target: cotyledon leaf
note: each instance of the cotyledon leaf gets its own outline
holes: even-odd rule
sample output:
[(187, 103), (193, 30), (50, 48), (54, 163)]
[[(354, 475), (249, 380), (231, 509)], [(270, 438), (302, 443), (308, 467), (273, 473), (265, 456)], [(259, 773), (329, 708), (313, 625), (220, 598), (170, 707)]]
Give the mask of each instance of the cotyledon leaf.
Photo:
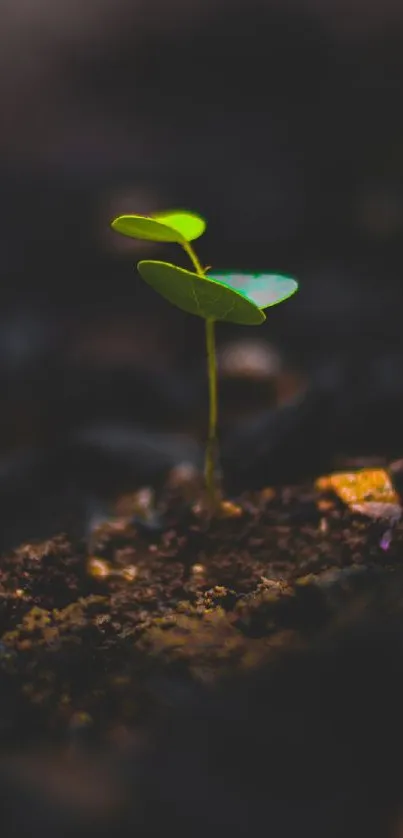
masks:
[(199, 215), (182, 210), (156, 213), (151, 216), (131, 215), (123, 215), (116, 218), (112, 221), (111, 225), (114, 230), (122, 234), (133, 238), (161, 242), (174, 242), (180, 244), (194, 240), (202, 235), (206, 227), (206, 222)]
[(170, 227), (175, 230), (181, 235), (183, 240), (188, 241), (192, 241), (198, 238), (205, 232), (206, 226), (206, 221), (200, 215), (183, 210), (174, 210), (154, 213), (152, 217), (160, 223)]
[(217, 280), (207, 276), (202, 277), (195, 273), (165, 262), (150, 260), (138, 262), (138, 269), (140, 274), (145, 281), (169, 301), (185, 311), (203, 318), (229, 322), (246, 325), (258, 325), (265, 321), (265, 316), (258, 306), (242, 293)]
[(210, 274), (210, 279), (215, 279), (244, 294), (261, 309), (278, 304), (293, 295), (298, 290), (298, 284), (296, 280), (290, 277), (278, 274), (262, 273), (256, 274), (236, 272)]

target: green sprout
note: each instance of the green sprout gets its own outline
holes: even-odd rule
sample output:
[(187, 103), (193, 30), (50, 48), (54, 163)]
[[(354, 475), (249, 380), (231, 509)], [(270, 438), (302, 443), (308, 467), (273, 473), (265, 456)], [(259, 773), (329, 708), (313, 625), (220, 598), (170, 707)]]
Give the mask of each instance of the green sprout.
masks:
[(144, 280), (170, 302), (186, 312), (205, 319), (209, 390), (209, 426), (205, 460), (205, 482), (211, 512), (217, 509), (220, 501), (220, 494), (217, 482), (218, 445), (217, 440), (217, 368), (215, 342), (215, 321), (224, 321), (245, 325), (260, 325), (267, 319), (263, 310), (285, 300), (296, 292), (299, 283), (293, 278), (276, 274), (218, 273), (208, 274), (209, 268), (203, 268), (191, 243), (202, 235), (206, 228), (206, 221), (196, 214), (180, 210), (156, 213), (151, 216), (123, 215), (114, 219), (111, 226), (114, 230), (129, 237), (156, 242), (174, 242), (182, 247), (191, 261), (194, 270), (190, 271), (166, 262), (154, 260), (140, 261), (137, 266), (140, 274)]

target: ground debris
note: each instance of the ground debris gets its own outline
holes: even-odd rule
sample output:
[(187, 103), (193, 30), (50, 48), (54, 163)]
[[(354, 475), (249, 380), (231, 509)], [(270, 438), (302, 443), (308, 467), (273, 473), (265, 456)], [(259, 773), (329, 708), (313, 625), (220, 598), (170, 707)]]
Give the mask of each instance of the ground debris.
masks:
[[(381, 543), (384, 529), (379, 522), (363, 517), (329, 496), (329, 487), (308, 485), (246, 494), (233, 502), (242, 509), (242, 515), (214, 520), (209, 526), (178, 504), (176, 489), (171, 507), (165, 498), (166, 527), (160, 532), (144, 528), (103, 525), (98, 554), (89, 552), (89, 545), (60, 535), (39, 544), (26, 544), (1, 559), (0, 598), (0, 673), (4, 674), (3, 703), (10, 725), (21, 726), (21, 706), (34, 734), (39, 736), (66, 729), (75, 713), (90, 715), (94, 736), (119, 724), (130, 726), (156, 712), (165, 692), (154, 687), (159, 678), (186, 679), (212, 685), (228, 677), (278, 659), (288, 651), (304, 648), (315, 635), (325, 630), (355, 599), (376, 589), (380, 581), (401, 569), (403, 553), (403, 524), (397, 521), (387, 551)], [(26, 701), (33, 715), (26, 714)]]

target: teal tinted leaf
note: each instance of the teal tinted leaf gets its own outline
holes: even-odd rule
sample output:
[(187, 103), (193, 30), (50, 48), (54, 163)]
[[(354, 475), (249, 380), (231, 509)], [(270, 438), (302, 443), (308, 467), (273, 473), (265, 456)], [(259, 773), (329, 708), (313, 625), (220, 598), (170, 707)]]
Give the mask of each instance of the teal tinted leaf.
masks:
[(122, 234), (133, 238), (158, 242), (175, 242), (181, 244), (195, 239), (202, 235), (206, 226), (205, 221), (198, 215), (185, 211), (170, 211), (172, 212), (157, 213), (150, 217), (138, 215), (123, 215), (114, 219), (111, 225), (114, 230)]
[(263, 309), (277, 304), (285, 300), (294, 294), (298, 288), (298, 284), (296, 280), (290, 277), (276, 274), (253, 274), (236, 272), (210, 275), (210, 279), (216, 279), (246, 296), (260, 308)]
[(265, 315), (256, 305), (241, 293), (220, 282), (209, 277), (201, 277), (195, 273), (165, 262), (148, 260), (139, 262), (138, 267), (139, 272), (144, 280), (170, 302), (187, 312), (205, 318), (247, 325), (260, 325), (265, 319)]

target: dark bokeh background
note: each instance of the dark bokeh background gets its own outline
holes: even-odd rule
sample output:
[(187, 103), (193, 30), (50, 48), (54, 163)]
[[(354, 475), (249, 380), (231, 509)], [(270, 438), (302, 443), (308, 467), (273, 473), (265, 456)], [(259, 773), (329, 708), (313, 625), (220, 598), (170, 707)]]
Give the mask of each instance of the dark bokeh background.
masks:
[[(108, 230), (111, 217), (122, 212), (147, 212), (177, 205), (194, 209), (209, 218), (208, 232), (199, 245), (201, 260), (218, 268), (281, 270), (298, 276), (302, 287), (297, 297), (272, 312), (261, 330), (220, 327), (223, 460), (229, 488), (298, 478), (352, 456), (389, 457), (402, 455), (403, 389), (402, 274), (403, 260), (403, 9), (399, 0), (320, 0), (237, 0), (86, 0), (3, 0), (0, 39), (0, 197), (0, 377), (3, 395), (0, 416), (0, 491), (8, 537), (17, 538), (42, 526), (64, 524), (66, 504), (74, 515), (128, 485), (156, 480), (178, 459), (200, 462), (206, 404), (202, 323), (171, 308), (142, 283), (132, 267), (140, 254), (180, 259), (173, 249), (126, 242)], [(19, 528), (10, 527), (17, 503)]]
[[(349, 462), (380, 462), (403, 456), (403, 0), (1, 0), (0, 31), (0, 549), (65, 529), (88, 534), (118, 493), (145, 483), (159, 483), (176, 462), (201, 463), (207, 404), (202, 323), (172, 308), (142, 283), (133, 266), (140, 255), (181, 259), (176, 249), (131, 243), (111, 233), (108, 223), (115, 214), (183, 206), (205, 214), (210, 226), (197, 248), (205, 265), (294, 273), (302, 282), (299, 295), (271, 312), (261, 329), (219, 326), (221, 447), (227, 491), (310, 476)], [(216, 704), (175, 693), (175, 684), (155, 684), (179, 710), (180, 721), (168, 724), (152, 765), (142, 763), (141, 736), (118, 765), (101, 759), (58, 763), (4, 759), (0, 766), (1, 816), (20, 835), (125, 835), (146, 831), (150, 837), (173, 825), (177, 835), (243, 835), (270, 829), (273, 835), (385, 835), (385, 812), (402, 799), (400, 777), (390, 773), (401, 753), (401, 579), (394, 574), (390, 583), (397, 605), (377, 594), (366, 616), (366, 605), (307, 654), (271, 675), (233, 687)]]

